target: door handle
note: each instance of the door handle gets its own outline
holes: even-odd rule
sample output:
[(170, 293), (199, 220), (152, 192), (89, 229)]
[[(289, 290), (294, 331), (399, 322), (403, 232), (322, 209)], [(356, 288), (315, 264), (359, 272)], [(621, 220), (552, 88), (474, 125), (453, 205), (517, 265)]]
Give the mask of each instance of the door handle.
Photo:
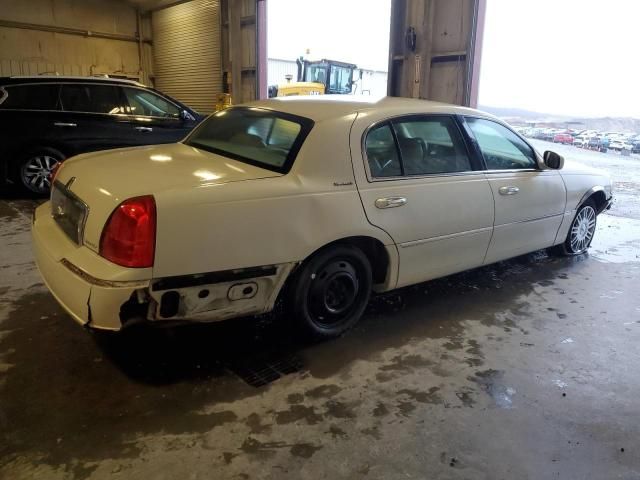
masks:
[(380, 209), (391, 208), (399, 207), (404, 205), (407, 203), (407, 199), (404, 197), (395, 196), (391, 197), (380, 198), (375, 201), (375, 206)]
[(499, 193), (502, 195), (514, 195), (518, 193), (519, 192), (519, 188), (515, 186), (504, 186), (499, 188)]
[(59, 127), (77, 127), (77, 124), (75, 123), (60, 122), (56, 122), (55, 121), (54, 126)]
[(139, 127), (135, 127), (135, 130), (142, 132), (152, 132), (153, 130), (153, 128), (152, 127), (138, 126)]

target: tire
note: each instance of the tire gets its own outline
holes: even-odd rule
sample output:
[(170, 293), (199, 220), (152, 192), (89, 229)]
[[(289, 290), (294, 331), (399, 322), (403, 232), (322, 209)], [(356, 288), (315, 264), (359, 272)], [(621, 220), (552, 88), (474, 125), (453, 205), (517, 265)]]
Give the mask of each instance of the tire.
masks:
[(19, 167), (17, 173), (19, 184), (29, 193), (41, 196), (46, 195), (50, 192), (50, 176), (55, 166), (64, 160), (65, 156), (60, 152), (51, 148), (39, 148), (28, 152), (19, 163)]
[(596, 230), (597, 219), (596, 206), (594, 201), (590, 199), (585, 202), (578, 210), (573, 220), (565, 241), (561, 244), (554, 247), (554, 251), (559, 254), (566, 256), (573, 256), (582, 254), (586, 252), (591, 244)]
[(293, 315), (297, 327), (305, 336), (317, 339), (326, 339), (339, 336), (354, 326), (363, 314), (370, 298), (372, 286), (372, 268), (366, 255), (359, 248), (349, 245), (338, 245), (320, 251), (304, 262), (295, 275), (288, 300), (288, 311)]

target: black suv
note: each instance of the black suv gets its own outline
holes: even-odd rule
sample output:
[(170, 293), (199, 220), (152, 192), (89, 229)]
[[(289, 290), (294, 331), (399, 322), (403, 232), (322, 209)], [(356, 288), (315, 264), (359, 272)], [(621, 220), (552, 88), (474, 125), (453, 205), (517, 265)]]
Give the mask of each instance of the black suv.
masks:
[(203, 118), (199, 114), (179, 102), (155, 90), (133, 81), (98, 77), (39, 76), (35, 77), (0, 77), (0, 185), (17, 184), (36, 194), (48, 193), (50, 185), (49, 175), (56, 164), (71, 156), (86, 152), (121, 147), (178, 142)]

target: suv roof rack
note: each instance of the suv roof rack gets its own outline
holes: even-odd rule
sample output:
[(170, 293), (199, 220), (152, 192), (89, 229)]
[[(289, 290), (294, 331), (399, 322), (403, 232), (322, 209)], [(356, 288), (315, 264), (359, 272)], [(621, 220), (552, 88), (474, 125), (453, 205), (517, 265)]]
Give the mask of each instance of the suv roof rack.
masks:
[(102, 81), (127, 84), (138, 86), (146, 86), (143, 84), (133, 80), (110, 77), (106, 75), (79, 76), (57, 75), (46, 74), (48, 75), (20, 75), (7, 77), (13, 79), (36, 79), (40, 80), (44, 79), (59, 80), (69, 80)]

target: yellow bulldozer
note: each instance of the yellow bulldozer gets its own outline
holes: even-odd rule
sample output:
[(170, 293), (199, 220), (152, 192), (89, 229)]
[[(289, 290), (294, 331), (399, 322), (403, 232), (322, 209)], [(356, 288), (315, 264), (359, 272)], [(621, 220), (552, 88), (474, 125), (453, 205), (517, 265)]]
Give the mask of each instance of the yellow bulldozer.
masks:
[(287, 83), (269, 86), (268, 91), (269, 98), (287, 96), (333, 94), (352, 94), (355, 83), (353, 76), (357, 66), (353, 64), (343, 62), (324, 59), (317, 61), (309, 61), (301, 57), (296, 60), (297, 66), (297, 80), (292, 82), (292, 75), (287, 75)]

